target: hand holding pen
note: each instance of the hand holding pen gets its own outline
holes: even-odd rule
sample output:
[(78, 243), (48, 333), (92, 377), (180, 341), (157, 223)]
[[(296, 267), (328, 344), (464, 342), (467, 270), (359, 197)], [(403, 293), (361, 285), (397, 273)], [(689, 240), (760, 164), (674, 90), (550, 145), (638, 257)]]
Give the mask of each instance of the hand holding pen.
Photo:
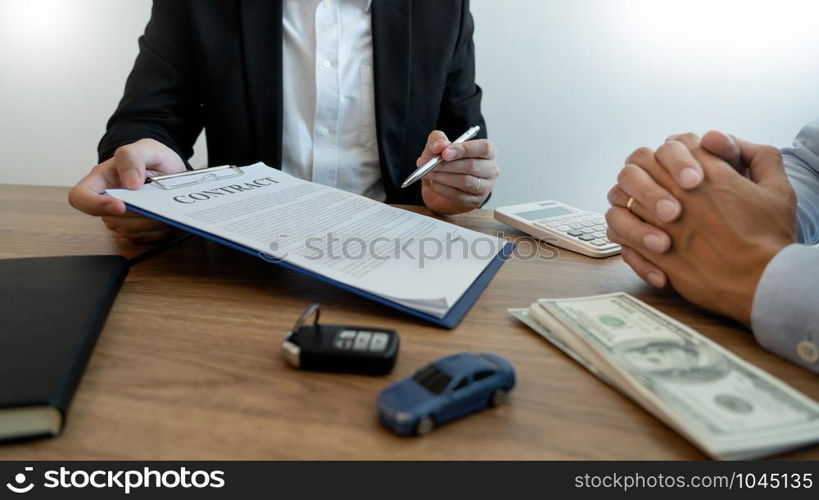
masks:
[[(494, 143), (487, 139), (467, 140), (475, 135), (480, 128), (475, 126), (453, 143), (442, 131), (435, 131), (430, 134), (425, 149), (417, 161), (419, 168), (414, 174), (418, 173), (423, 179), (422, 193), (425, 205), (436, 212), (447, 215), (459, 213), (480, 207), (492, 191), (496, 178), (500, 175)], [(414, 183), (413, 175), (404, 184)], [(423, 170), (430, 170), (423, 176)], [(435, 160), (440, 155), (441, 162)], [(437, 164), (429, 169), (429, 164)]]

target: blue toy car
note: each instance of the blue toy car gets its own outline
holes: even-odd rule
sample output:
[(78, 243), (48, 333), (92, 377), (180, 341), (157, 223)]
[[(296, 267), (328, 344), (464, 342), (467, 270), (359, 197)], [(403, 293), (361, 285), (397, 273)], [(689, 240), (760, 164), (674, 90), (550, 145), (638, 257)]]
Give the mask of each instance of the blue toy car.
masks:
[(514, 369), (508, 361), (492, 353), (459, 353), (438, 360), (424, 367), (413, 375), (386, 388), (378, 397), (379, 417), (384, 424), (399, 435), (425, 435), (441, 424), (468, 415), (488, 406), (497, 406), (503, 403), (515, 383)]

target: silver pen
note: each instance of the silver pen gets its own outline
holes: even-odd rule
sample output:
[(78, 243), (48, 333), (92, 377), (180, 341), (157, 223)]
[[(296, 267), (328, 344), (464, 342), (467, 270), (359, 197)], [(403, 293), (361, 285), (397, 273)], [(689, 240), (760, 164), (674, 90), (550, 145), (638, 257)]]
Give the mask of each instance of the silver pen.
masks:
[[(413, 184), (422, 178), (438, 165), (444, 161), (441, 155), (436, 155), (416, 170), (405, 180), (401, 186), (402, 189), (407, 187)], [(480, 131), (481, 127), (479, 126), (474, 126), (468, 130), (462, 135), (455, 140), (452, 144), (461, 144), (471, 139)]]

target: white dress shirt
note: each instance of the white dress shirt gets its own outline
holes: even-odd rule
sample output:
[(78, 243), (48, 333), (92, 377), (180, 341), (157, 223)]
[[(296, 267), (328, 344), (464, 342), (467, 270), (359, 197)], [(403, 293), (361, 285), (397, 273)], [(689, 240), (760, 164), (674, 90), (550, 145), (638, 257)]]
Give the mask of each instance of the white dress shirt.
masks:
[(283, 0), (283, 171), (297, 177), (363, 195), (381, 201), (386, 199), (381, 177), (376, 136), (373, 73), (373, 52), (371, 22), (371, 0)]

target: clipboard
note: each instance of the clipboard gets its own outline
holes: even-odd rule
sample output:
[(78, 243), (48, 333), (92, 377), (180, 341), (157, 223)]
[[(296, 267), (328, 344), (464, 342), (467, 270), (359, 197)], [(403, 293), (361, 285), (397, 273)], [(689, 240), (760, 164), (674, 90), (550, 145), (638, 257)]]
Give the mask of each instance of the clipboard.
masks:
[[(455, 328), (463, 319), (504, 263), (513, 253), (515, 246), (512, 242), (507, 242), (443, 317), (438, 317), (428, 313), (413, 309), (407, 306), (320, 274), (284, 260), (265, 258), (259, 251), (198, 228), (167, 218), (163, 216), (132, 205), (126, 202), (127, 209), (133, 212), (156, 220), (263, 260), (267, 262), (302, 274), (410, 315), (424, 320), (437, 326), (449, 329)], [(245, 175), (240, 167), (228, 165), (153, 177), (145, 181), (156, 184), (160, 189), (169, 190)]]

